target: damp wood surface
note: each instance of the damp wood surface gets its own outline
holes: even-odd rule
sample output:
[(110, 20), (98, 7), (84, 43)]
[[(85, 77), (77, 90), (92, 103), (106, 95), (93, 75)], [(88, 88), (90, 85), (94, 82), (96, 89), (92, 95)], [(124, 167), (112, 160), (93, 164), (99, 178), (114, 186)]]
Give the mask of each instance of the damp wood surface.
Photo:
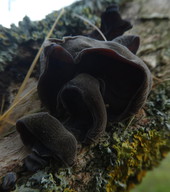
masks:
[[(18, 179), (16, 191), (43, 191), (47, 192), (54, 191), (77, 192), (81, 191), (100, 192), (104, 191), (111, 192), (126, 192), (131, 190), (135, 185), (140, 183), (147, 171), (158, 166), (168, 153), (170, 149), (170, 79), (170, 36), (168, 32), (170, 31), (170, 12), (168, 0), (155, 1), (151, 0), (147, 1), (143, 0), (135, 0), (133, 1), (120, 1), (120, 11), (124, 18), (128, 19), (132, 22), (133, 28), (126, 34), (135, 34), (140, 36), (141, 42), (140, 48), (137, 54), (149, 67), (153, 75), (154, 84), (151, 93), (145, 106), (135, 117), (132, 121), (130, 119), (117, 124), (108, 123), (107, 131), (100, 139), (97, 143), (78, 151), (78, 156), (77, 163), (71, 168), (48, 167), (32, 175), (23, 175)], [(1, 93), (0, 97), (2, 101), (5, 97), (4, 109), (7, 109), (26, 73), (47, 32), (54, 21), (58, 13), (54, 12), (38, 23), (33, 23), (27, 18), (21, 22), (19, 28), (13, 27), (9, 30), (5, 28), (1, 27), (1, 47), (0, 74), (1, 81), (0, 86)], [(25, 98), (12, 112), (10, 117), (7, 122), (1, 122), (1, 130), (6, 129), (7, 133), (3, 131), (0, 142), (0, 177), (4, 176), (8, 172), (17, 169), (22, 165), (22, 161), (27, 153), (15, 130), (15, 123), (17, 119), (23, 115), (39, 111), (41, 108), (36, 91), (29, 98)], [(109, 0), (104, 2), (98, 0), (97, 6), (93, 6), (93, 1), (88, 1), (81, 3), (73, 4), (68, 10), (61, 20), (54, 33), (53, 37), (61, 38), (69, 33), (75, 35), (91, 31), (91, 27), (80, 21), (75, 18), (69, 18), (70, 9), (74, 9), (78, 14), (82, 15), (98, 25), (100, 13), (111, 3), (115, 1)], [(27, 87), (28, 91), (36, 85), (37, 71), (35, 70), (29, 84), (32, 87)], [(17, 74), (17, 80), (14, 75)]]

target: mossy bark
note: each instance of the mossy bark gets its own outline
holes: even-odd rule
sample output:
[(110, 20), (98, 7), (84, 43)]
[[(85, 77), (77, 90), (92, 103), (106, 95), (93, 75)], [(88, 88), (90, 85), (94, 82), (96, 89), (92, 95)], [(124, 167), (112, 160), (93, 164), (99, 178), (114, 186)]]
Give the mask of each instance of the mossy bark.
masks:
[[(128, 2), (121, 1), (121, 11), (124, 17), (128, 19), (133, 23), (134, 27), (129, 33), (139, 35), (141, 39), (141, 46), (139, 50), (138, 55), (146, 62), (153, 74), (154, 84), (151, 93), (145, 106), (135, 117), (116, 124), (108, 123), (107, 130), (98, 142), (88, 147), (79, 146), (77, 163), (71, 168), (59, 168), (53, 161), (51, 166), (44, 169), (30, 176), (21, 173), (16, 186), (16, 191), (28, 192), (33, 191), (39, 191), (48, 192), (53, 191), (76, 192), (82, 191), (99, 192), (105, 191), (110, 192), (127, 192), (137, 184), (140, 183), (143, 177), (147, 171), (159, 165), (164, 157), (165, 158), (170, 149), (170, 79), (168, 79), (170, 75), (170, 37), (168, 32), (170, 31), (170, 21), (168, 16), (170, 13), (167, 0), (161, 0), (161, 4), (167, 6), (158, 6), (160, 2), (151, 0), (147, 1), (143, 0), (136, 0)], [(1, 73), (8, 72), (14, 75), (10, 70), (15, 69), (19, 73), (25, 74), (38, 49), (50, 27), (59, 13), (54, 12), (41, 21), (37, 22), (31, 22), (28, 17), (22, 21), (19, 28), (12, 26), (9, 30), (2, 27), (2, 31), (0, 35), (5, 34), (2, 40), (3, 44), (0, 48), (6, 56), (2, 57), (1, 64)], [(97, 1), (97, 7), (93, 5), (95, 1), (90, 1), (78, 2), (67, 8), (66, 13), (57, 26), (53, 36), (59, 38), (66, 35), (70, 35), (85, 34), (92, 29), (81, 21), (70, 16), (73, 11), (86, 17), (98, 25), (100, 13), (113, 1)], [(5, 169), (3, 175), (7, 171), (11, 170), (17, 165), (13, 165), (11, 169)], [(10, 86), (14, 76), (7, 84), (6, 88)], [(15, 83), (21, 82), (23, 78), (21, 78)], [(5, 139), (9, 139), (14, 135), (10, 135)], [(153, 2), (156, 9), (152, 8)], [(26, 112), (31, 112), (29, 107)], [(8, 49), (4, 50), (7, 45)]]

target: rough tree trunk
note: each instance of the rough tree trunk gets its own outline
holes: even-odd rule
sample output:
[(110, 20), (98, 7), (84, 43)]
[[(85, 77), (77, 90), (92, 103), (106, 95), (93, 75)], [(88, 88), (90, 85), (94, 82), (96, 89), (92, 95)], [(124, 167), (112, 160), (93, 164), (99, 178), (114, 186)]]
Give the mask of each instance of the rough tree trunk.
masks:
[[(141, 181), (146, 171), (158, 166), (161, 161), (167, 154), (170, 149), (170, 79), (170, 45), (170, 5), (169, 0), (135, 0), (130, 2), (120, 1), (122, 15), (133, 23), (133, 29), (127, 33), (140, 35), (141, 45), (138, 54), (148, 65), (153, 74), (154, 85), (148, 100), (145, 106), (135, 117), (132, 121), (128, 120), (117, 124), (108, 123), (107, 131), (97, 143), (85, 148), (80, 148), (76, 165), (71, 168), (60, 168), (52, 166), (38, 172), (32, 175), (23, 175), (20, 170), (23, 159), (27, 153), (15, 130), (15, 121), (20, 117), (26, 114), (41, 110), (40, 103), (38, 99), (36, 91), (21, 101), (13, 110), (11, 114), (8, 118), (4, 118), (0, 123), (1, 140), (0, 141), (0, 177), (4, 176), (8, 172), (14, 170), (20, 172), (20, 177), (17, 183), (17, 190), (21, 192), (32, 191), (48, 191), (83, 192), (87, 191), (94, 192), (123, 192), (128, 191)], [(4, 109), (7, 109), (13, 98), (45, 36), (55, 19), (58, 13), (54, 12), (41, 21), (37, 22), (32, 22), (26, 16), (17, 29), (14, 25), (9, 29), (0, 26), (0, 100), (5, 101)], [(71, 17), (71, 13), (75, 12), (88, 18), (94, 23), (99, 23), (99, 17), (102, 11), (110, 4), (114, 2), (113, 0), (97, 0), (95, 1), (87, 0), (83, 2), (78, 2), (67, 8), (65, 14), (62, 18), (57, 26), (53, 36), (59, 38), (70, 34), (74, 35), (81, 34), (91, 31), (91, 27), (76, 18)], [(25, 94), (36, 85), (36, 80), (38, 72), (36, 68), (26, 88)]]

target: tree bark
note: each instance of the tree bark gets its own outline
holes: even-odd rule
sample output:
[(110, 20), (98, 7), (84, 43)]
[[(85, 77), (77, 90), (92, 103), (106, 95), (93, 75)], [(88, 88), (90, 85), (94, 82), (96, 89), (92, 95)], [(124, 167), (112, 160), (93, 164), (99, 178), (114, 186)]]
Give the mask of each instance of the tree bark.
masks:
[[(16, 185), (18, 191), (58, 191), (73, 192), (77, 191), (104, 192), (127, 192), (141, 181), (147, 171), (159, 165), (162, 159), (165, 158), (170, 149), (170, 106), (169, 102), (170, 96), (170, 52), (170, 38), (169, 34), (170, 28), (170, 6), (168, 0), (135, 0), (130, 2), (120, 1), (120, 9), (124, 18), (129, 19), (133, 24), (133, 29), (127, 34), (136, 34), (140, 36), (141, 41), (141, 45), (137, 54), (142, 58), (152, 71), (154, 83), (151, 93), (145, 106), (134, 118), (116, 124), (108, 123), (107, 130), (100, 140), (88, 147), (79, 146), (78, 156), (76, 164), (71, 168), (59, 168), (53, 161), (52, 165), (32, 175), (22, 175), (21, 169), (23, 158), (28, 154), (15, 130), (15, 121), (23, 115), (37, 111), (42, 110), (37, 95), (36, 90), (32, 93), (16, 106), (13, 110), (9, 118), (1, 121), (0, 132), (1, 132), (0, 149), (0, 177), (13, 170), (18, 172), (20, 176)], [(44, 20), (37, 22), (32, 22), (26, 17), (20, 24), (18, 28), (13, 25), (9, 30), (1, 26), (1, 47), (0, 76), (1, 80), (0, 87), (1, 92), (0, 101), (5, 97), (5, 110), (10, 104), (12, 99), (15, 95), (14, 91), (16, 92), (26, 73), (47, 32), (57, 16), (58, 11), (48, 15)], [(66, 13), (57, 26), (53, 36), (59, 38), (68, 35), (84, 34), (92, 30), (89, 26), (76, 18), (70, 16), (72, 11), (82, 15), (98, 25), (99, 17), (102, 11), (110, 4), (115, 2), (111, 0), (105, 1), (101, 0), (93, 1), (87, 0), (83, 2), (77, 2), (66, 9)], [(36, 85), (36, 80), (38, 72), (36, 68), (25, 91), (26, 93)]]

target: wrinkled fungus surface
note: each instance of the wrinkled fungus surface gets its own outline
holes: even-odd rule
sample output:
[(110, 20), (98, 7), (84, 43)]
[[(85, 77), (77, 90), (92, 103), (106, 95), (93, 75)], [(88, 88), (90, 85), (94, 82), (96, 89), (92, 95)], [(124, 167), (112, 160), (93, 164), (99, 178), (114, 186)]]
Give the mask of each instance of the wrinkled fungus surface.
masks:
[[(77, 153), (77, 142), (85, 144), (90, 144), (100, 138), (101, 134), (105, 133), (107, 122), (119, 122), (130, 117), (138, 112), (144, 105), (151, 89), (152, 83), (151, 73), (146, 65), (140, 58), (135, 55), (139, 46), (139, 37), (131, 35), (127, 36), (121, 36), (127, 30), (123, 23), (131, 27), (129, 22), (121, 19), (118, 10), (118, 6), (114, 4), (106, 9), (103, 15), (102, 20), (101, 29), (105, 35), (106, 31), (108, 41), (103, 41), (84, 36), (69, 36), (62, 39), (49, 39), (44, 42), (44, 50), (41, 56), (41, 72), (37, 88), (40, 99), (43, 105), (48, 109), (49, 113), (39, 113), (30, 115), (20, 119), (16, 122), (16, 127), (21, 136), (24, 144), (32, 150), (36, 154), (28, 156), (25, 162), (26, 167), (30, 170), (34, 171), (37, 163), (40, 162), (38, 155), (43, 158), (46, 156), (50, 156), (61, 159), (67, 166), (73, 165), (75, 161)], [(111, 19), (108, 15), (112, 16), (114, 20), (112, 29), (110, 26)], [(38, 169), (42, 166), (37, 166)], [(113, 38), (111, 41), (108, 39)]]

